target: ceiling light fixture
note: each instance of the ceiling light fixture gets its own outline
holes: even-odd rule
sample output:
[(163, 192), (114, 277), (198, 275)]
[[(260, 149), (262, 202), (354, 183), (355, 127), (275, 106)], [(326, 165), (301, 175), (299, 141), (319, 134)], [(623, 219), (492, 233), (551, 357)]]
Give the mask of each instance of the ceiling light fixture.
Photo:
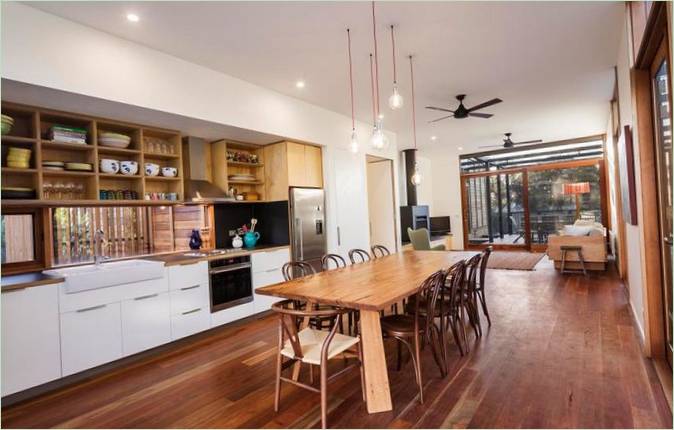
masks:
[(388, 145), (388, 140), (383, 130), (382, 117), (377, 114), (377, 108), (375, 84), (375, 73), (372, 53), (370, 55), (371, 86), (372, 97), (373, 121), (373, 131), (369, 142), (372, 147), (380, 150), (386, 148)]
[[(415, 95), (414, 86), (414, 81), (413, 66), (412, 55), (409, 55), (410, 69), (411, 83), (412, 105), (413, 131), (413, 135), (414, 149), (417, 150), (416, 125)], [(418, 166), (417, 162), (415, 160), (414, 172), (410, 179), (411, 183), (416, 186), (420, 185), (423, 179)]]
[(437, 136), (434, 135), (430, 137), (431, 142), (432, 141), (436, 141), (437, 140)]
[(458, 147), (459, 152), (460, 151), (463, 150), (463, 147)]
[(403, 97), (400, 95), (397, 84), (397, 76), (396, 63), (395, 48), (394, 27), (392, 24), (390, 27), (391, 33), (392, 51), (393, 73), (393, 93), (388, 100), (389, 106), (392, 110), (402, 108), (403, 104)]
[(127, 20), (131, 22), (139, 22), (140, 19), (139, 16), (133, 13), (128, 13), (126, 16)]
[(350, 31), (347, 27), (348, 54), (349, 70), (349, 78), (350, 94), (351, 108), (352, 130), (349, 148), (352, 153), (357, 153), (359, 145), (355, 127), (354, 95), (353, 82), (352, 66), (351, 45)]
[(305, 87), (305, 81), (301, 80), (298, 80), (295, 85), (297, 89), (298, 88), (301, 89)]

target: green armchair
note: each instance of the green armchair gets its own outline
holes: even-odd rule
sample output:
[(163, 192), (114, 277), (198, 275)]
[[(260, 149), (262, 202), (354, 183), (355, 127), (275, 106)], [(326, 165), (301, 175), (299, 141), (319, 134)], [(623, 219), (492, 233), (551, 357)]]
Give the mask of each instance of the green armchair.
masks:
[(408, 227), (407, 231), (414, 250), (423, 250), (442, 251), (446, 250), (445, 245), (438, 245), (431, 248), (430, 239), (430, 235), (428, 229), (422, 228), (415, 230)]

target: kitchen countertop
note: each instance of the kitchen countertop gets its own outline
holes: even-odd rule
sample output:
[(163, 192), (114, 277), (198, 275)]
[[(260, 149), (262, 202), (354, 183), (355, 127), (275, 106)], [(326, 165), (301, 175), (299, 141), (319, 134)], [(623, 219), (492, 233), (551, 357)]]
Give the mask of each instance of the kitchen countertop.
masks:
[(243, 256), (252, 254), (256, 252), (267, 251), (271, 251), (279, 249), (288, 248), (290, 245), (263, 245), (252, 248), (242, 248), (240, 251), (199, 257), (197, 256), (187, 256), (184, 254), (191, 251), (184, 251), (141, 258), (143, 259), (153, 261), (163, 261), (166, 266), (183, 265), (203, 261), (207, 261), (225, 258), (229, 258)]
[(2, 292), (10, 291), (24, 288), (63, 282), (65, 278), (47, 276), (41, 272), (32, 272), (30, 273), (2, 276), (1, 281), (1, 288)]

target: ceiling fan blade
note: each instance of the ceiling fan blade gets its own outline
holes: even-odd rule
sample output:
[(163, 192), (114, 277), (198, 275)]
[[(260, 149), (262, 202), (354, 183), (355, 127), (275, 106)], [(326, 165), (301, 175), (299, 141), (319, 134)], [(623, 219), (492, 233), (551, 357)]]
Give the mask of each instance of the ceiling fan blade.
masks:
[(430, 106), (426, 106), (426, 109), (428, 109), (440, 111), (454, 113), (454, 111), (452, 110), (447, 109), (443, 108), (436, 107)]
[(450, 115), (446, 116), (443, 117), (439, 118), (438, 118), (434, 120), (429, 121), (429, 123), (432, 123), (436, 122), (449, 118), (453, 117), (455, 115)]
[(534, 140), (518, 142), (513, 142), (514, 145), (531, 144), (538, 143), (540, 143), (544, 142), (540, 139), (536, 140)]
[(494, 115), (493, 114), (479, 113), (468, 113), (468, 116), (474, 117), (485, 118), (490, 118)]
[(495, 98), (490, 100), (472, 107), (468, 109), (468, 112), (471, 112), (490, 106), (500, 103), (502, 100), (498, 98)]

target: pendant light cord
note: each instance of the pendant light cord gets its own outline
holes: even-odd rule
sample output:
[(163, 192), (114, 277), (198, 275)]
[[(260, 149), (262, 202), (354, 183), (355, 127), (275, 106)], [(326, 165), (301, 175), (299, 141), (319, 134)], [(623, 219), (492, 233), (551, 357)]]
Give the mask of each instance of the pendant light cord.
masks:
[(410, 66), (411, 84), (412, 105), (413, 123), (413, 135), (414, 149), (417, 149), (416, 120), (415, 99), (414, 81), (413, 64), (412, 59), (412, 55), (409, 55)]
[(397, 84), (397, 80), (396, 61), (395, 52), (396, 52), (395, 48), (394, 27), (393, 25), (390, 26), (391, 32), (392, 49), (393, 69), (393, 81), (394, 85)]
[(355, 122), (354, 99), (353, 78), (352, 69), (352, 65), (351, 44), (350, 31), (347, 27), (348, 50), (349, 72), (350, 90), (351, 108), (352, 126), (352, 130), (355, 131)]
[(378, 116), (380, 112), (379, 97), (378, 60), (377, 40), (376, 35), (376, 28), (375, 7), (375, 3), (376, 2), (372, 1), (372, 14), (373, 30), (374, 52), (374, 66), (375, 70), (374, 75), (374, 79), (376, 83), (376, 92), (375, 90), (376, 98), (376, 115)]
[(370, 54), (370, 60), (371, 82), (372, 101), (373, 117), (373, 124), (376, 124), (377, 119), (375, 93), (374, 75), (373, 56), (374, 55)]

